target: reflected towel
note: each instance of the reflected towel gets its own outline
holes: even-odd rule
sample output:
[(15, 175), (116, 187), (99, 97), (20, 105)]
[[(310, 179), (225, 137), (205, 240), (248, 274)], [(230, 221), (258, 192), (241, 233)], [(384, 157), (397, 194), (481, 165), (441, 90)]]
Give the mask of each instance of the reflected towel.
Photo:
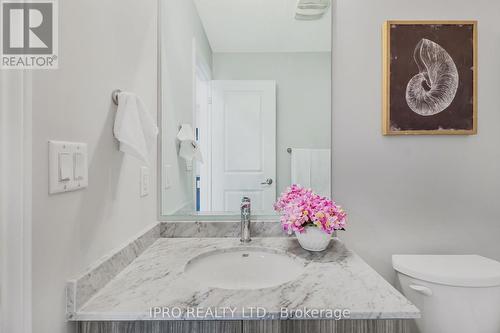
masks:
[(150, 115), (141, 99), (133, 93), (123, 92), (118, 95), (118, 107), (114, 127), (114, 134), (116, 138), (120, 143), (120, 151), (130, 155), (151, 166), (151, 161), (150, 157), (158, 134), (158, 130), (154, 118)]
[(302, 149), (292, 148), (291, 165), (291, 184), (298, 184), (304, 187), (310, 188), (319, 195), (329, 197), (331, 196), (331, 153), (329, 149)]

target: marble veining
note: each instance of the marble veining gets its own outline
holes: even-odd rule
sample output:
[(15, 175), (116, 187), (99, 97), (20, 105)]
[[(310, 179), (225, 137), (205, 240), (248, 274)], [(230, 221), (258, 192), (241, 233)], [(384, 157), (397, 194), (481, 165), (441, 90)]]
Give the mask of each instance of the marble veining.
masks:
[[(66, 288), (66, 310), (68, 318), (71, 318), (77, 310), (120, 272), (147, 248), (152, 244), (160, 237), (174, 237), (178, 238), (185, 237), (191, 238), (196, 237), (239, 237), (240, 229), (240, 221), (216, 222), (189, 222), (161, 222), (151, 227), (120, 249), (104, 257), (91, 267), (86, 270), (80, 277), (68, 281)], [(265, 221), (252, 221), (252, 228), (254, 237), (268, 237), (286, 236), (282, 231), (280, 224), (276, 222)]]
[(104, 257), (91, 267), (90, 267), (78, 278), (68, 281), (66, 288), (67, 317), (71, 319), (76, 311), (93, 296), (122, 271), (135, 259), (139, 256), (160, 237), (160, 225), (156, 224), (149, 228), (138, 237), (130, 242), (120, 249), (105, 257)]
[[(224, 222), (161, 222), (161, 237), (182, 238), (224, 237), (240, 237), (240, 221), (228, 221)], [(280, 223), (271, 221), (259, 221), (252, 220), (251, 229), (252, 237), (288, 237), (283, 231)]]
[[(287, 252), (301, 258), (306, 264), (305, 272), (300, 278), (276, 287), (252, 290), (229, 290), (209, 287), (187, 277), (184, 271), (185, 264), (191, 259), (208, 251), (219, 250), (242, 246), (237, 238), (160, 238), (108, 283), (80, 308), (70, 319), (80, 321), (147, 320), (172, 320), (187, 319), (191, 320), (230, 319), (296, 319), (292, 315), (283, 317), (282, 308), (292, 311), (305, 308), (310, 309), (349, 309), (351, 319), (406, 319), (419, 317), (419, 310), (412, 304), (353, 252), (347, 249), (341, 241), (334, 239), (327, 251), (320, 253), (313, 253), (303, 250), (293, 238), (282, 237), (280, 238), (254, 238), (250, 246), (265, 247)], [(188, 308), (220, 309), (225, 307), (231, 307), (238, 310), (233, 314), (220, 318), (209, 317), (195, 318), (188, 316)], [(151, 316), (151, 307), (178, 308), (182, 310), (182, 318), (167, 316), (155, 317)], [(241, 311), (252, 307), (265, 308), (266, 318), (253, 318)]]

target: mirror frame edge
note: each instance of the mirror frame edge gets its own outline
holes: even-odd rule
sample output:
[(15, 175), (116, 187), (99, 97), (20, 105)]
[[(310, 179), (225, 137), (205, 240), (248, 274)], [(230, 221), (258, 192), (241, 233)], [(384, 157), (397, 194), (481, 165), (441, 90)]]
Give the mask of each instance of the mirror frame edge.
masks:
[[(157, 142), (157, 169), (156, 173), (157, 177), (156, 187), (157, 199), (157, 218), (158, 222), (226, 222), (239, 221), (241, 217), (237, 214), (230, 214), (208, 215), (204, 216), (198, 215), (162, 215), (162, 205), (163, 193), (162, 188), (163, 180), (162, 173), (163, 169), (162, 146), (162, 134), (163, 130), (162, 121), (163, 102), (162, 85), (162, 26), (163, 21), (162, 16), (162, 0), (157, 0), (157, 96), (157, 119), (159, 131)], [(334, 6), (337, 0), (332, 0), (330, 5), (331, 25), (331, 39), (330, 43), (331, 55), (331, 71), (330, 76), (331, 88), (330, 97), (331, 101), (330, 106), (331, 121), (330, 130), (331, 172), (333, 175), (333, 52), (334, 38), (333, 34), (334, 14)], [(279, 221), (279, 215), (262, 214), (254, 216), (254, 220), (268, 222), (275, 222)], [(331, 191), (330, 196), (333, 197), (333, 176), (331, 176)]]

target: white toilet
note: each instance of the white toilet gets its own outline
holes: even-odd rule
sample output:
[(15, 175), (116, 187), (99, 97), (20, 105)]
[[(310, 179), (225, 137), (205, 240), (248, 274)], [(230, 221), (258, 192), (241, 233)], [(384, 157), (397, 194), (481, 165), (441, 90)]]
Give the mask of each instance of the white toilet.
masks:
[(392, 259), (394, 268), (398, 273), (398, 278), (404, 295), (421, 310), (422, 318), (417, 320), (417, 325), (421, 333), (500, 333), (500, 262), (476, 255), (394, 255)]

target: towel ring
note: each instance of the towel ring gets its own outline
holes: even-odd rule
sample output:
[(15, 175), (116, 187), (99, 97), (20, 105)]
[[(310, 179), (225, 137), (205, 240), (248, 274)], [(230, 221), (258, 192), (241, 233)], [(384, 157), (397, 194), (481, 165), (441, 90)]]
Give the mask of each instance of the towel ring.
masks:
[(119, 94), (123, 91), (119, 89), (117, 89), (112, 92), (112, 100), (115, 105), (118, 105), (119, 99), (118, 101)]

